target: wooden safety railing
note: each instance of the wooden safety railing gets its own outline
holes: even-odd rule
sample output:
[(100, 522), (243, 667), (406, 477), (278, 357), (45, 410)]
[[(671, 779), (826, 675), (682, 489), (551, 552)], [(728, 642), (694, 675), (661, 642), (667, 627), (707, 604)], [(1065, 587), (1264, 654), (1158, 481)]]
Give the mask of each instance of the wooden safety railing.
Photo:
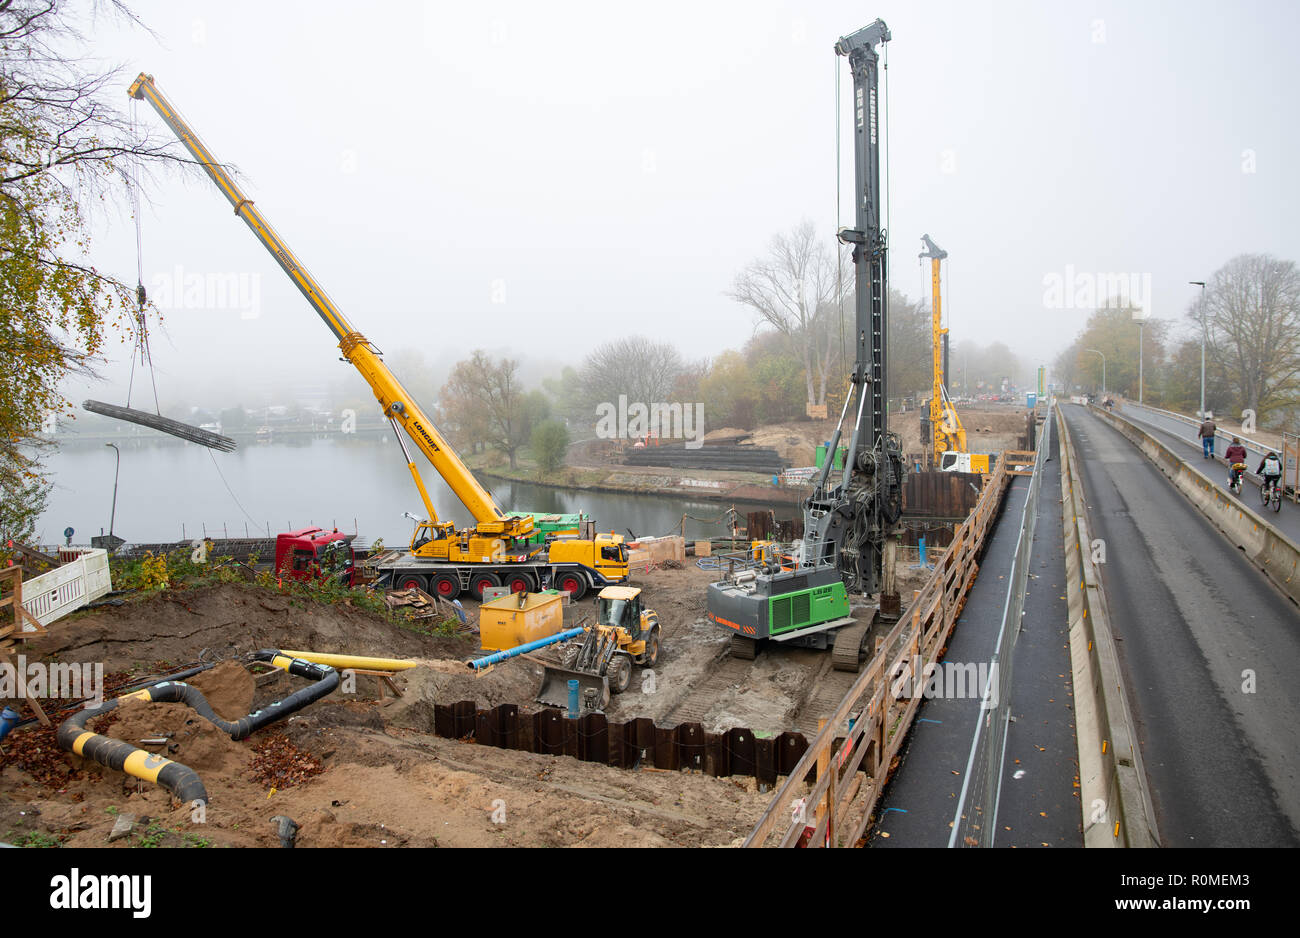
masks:
[[(891, 763), (906, 736), (922, 698), (924, 672), (944, 648), (978, 569), (977, 559), (995, 519), (1011, 474), (1002, 459), (990, 476), (972, 513), (955, 533), (954, 538), (903, 617), (877, 646), (877, 651), (781, 787), (744, 843), (747, 848), (773, 845), (785, 847), (853, 846), (863, 835), (889, 774)], [(817, 779), (806, 796), (799, 793), (814, 772)], [(919, 663), (921, 673), (912, 673)]]
[[(13, 655), (17, 642), (33, 636), (45, 634), (44, 626), (25, 608), (23, 600), (23, 568), (18, 566), (0, 569), (0, 664), (7, 664), (13, 667)], [(42, 723), (48, 725), (49, 721), (36, 698), (27, 693), (25, 697), (30, 707)], [(6, 614), (5, 609), (10, 609), (12, 614)]]

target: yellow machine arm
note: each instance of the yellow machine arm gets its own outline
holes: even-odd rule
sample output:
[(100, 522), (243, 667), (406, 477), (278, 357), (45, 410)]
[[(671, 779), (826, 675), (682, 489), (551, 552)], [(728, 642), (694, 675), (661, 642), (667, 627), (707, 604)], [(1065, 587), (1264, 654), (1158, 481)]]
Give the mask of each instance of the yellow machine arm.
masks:
[[(149, 74), (141, 73), (129, 88), (129, 96), (149, 102), (226, 197), (240, 217), (287, 274), (335, 336), (345, 359), (357, 368), (374, 393), (386, 417), (406, 432), (473, 516), (479, 534), (506, 537), (526, 537), (533, 529), (533, 517), (508, 517), (482, 487), (428, 417), (382, 361), (381, 353), (348, 322), (346, 318), (208, 149), (160, 91)], [(407, 454), (408, 466), (419, 490), (432, 526), (450, 528), (450, 524), (440, 525), (413, 459)]]
[(951, 451), (966, 452), (966, 432), (946, 391), (943, 361), (943, 337), (949, 331), (942, 327), (942, 315), (940, 281), (940, 262), (948, 256), (946, 251), (938, 247), (928, 235), (923, 235), (924, 250), (919, 256), (931, 260), (933, 386), (930, 404), (930, 416), (933, 438), (933, 448), (936, 461), (941, 453)]

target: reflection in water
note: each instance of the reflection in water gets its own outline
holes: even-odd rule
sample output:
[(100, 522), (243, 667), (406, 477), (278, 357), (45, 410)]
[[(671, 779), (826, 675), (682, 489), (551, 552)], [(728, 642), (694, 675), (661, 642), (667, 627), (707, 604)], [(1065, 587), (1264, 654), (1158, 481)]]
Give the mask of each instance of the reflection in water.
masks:
[[(382, 537), (389, 546), (408, 543), (412, 526), (402, 512), (423, 516), (421, 501), (397, 446), (389, 438), (345, 439), (337, 438), (295, 440), (293, 445), (245, 443), (232, 455), (183, 444), (123, 441), (114, 533), (136, 543), (199, 536), (264, 536), (311, 523), (357, 533), (367, 542)], [(724, 524), (709, 524), (695, 519), (721, 520), (729, 504), (692, 499), (555, 489), (528, 484), (484, 480), (503, 509), (543, 512), (588, 512), (601, 530), (648, 535), (678, 534), (684, 514), (687, 538), (726, 534)], [(55, 484), (39, 526), (40, 543), (61, 543), (63, 528), (74, 527), (73, 543), (84, 543), (108, 526), (114, 482), (114, 451), (102, 445), (65, 445), (46, 459), (46, 475)], [(439, 517), (465, 525), (473, 520), (422, 456), (418, 463)], [(766, 506), (736, 503), (740, 515)], [(777, 508), (778, 517), (794, 517), (796, 507)]]

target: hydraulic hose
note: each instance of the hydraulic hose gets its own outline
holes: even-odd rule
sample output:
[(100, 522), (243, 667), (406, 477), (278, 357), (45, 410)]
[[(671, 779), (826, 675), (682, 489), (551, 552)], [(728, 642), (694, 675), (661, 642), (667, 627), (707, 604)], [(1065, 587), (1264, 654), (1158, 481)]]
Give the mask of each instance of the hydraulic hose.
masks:
[(293, 674), (311, 679), (314, 683), (234, 722), (226, 721), (217, 715), (204, 695), (197, 688), (179, 681), (165, 681), (78, 712), (60, 725), (57, 735), (59, 747), (105, 766), (162, 786), (183, 802), (208, 801), (206, 790), (196, 773), (188, 767), (131, 745), (87, 730), (85, 726), (88, 721), (118, 708), (122, 702), (130, 700), (184, 703), (235, 740), (242, 740), (259, 729), (307, 706), (332, 692), (340, 682), (339, 672), (330, 667), (283, 655), (277, 650), (260, 650), (251, 655), (252, 660), (266, 661)]

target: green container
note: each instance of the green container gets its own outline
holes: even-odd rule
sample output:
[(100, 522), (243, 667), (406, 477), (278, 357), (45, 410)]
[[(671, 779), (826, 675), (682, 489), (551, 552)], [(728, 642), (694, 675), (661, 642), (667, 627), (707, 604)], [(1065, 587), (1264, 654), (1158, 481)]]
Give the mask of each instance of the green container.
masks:
[(521, 511), (506, 512), (509, 517), (523, 517), (530, 516), (534, 517), (534, 530), (525, 543), (532, 545), (543, 545), (547, 535), (563, 531), (577, 531), (581, 523), (590, 519), (584, 512), (564, 514)]

